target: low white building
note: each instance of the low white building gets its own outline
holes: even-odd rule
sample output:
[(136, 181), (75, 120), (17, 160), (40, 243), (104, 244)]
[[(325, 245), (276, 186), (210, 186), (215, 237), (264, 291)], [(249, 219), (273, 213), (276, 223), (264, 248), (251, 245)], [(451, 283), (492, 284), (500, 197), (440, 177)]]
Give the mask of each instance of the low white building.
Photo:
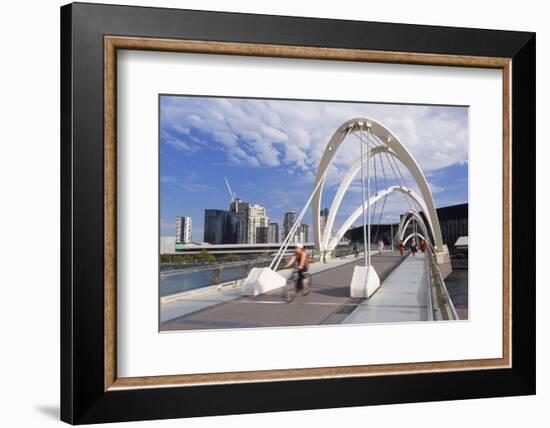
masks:
[(172, 236), (167, 236), (169, 237), (161, 237), (160, 240), (160, 254), (171, 254), (175, 253), (175, 250), (176, 238)]

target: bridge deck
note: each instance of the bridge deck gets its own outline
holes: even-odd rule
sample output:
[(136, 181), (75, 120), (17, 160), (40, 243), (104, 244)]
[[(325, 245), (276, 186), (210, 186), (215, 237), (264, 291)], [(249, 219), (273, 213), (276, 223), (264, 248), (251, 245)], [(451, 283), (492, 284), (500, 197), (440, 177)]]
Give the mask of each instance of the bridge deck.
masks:
[(428, 289), (427, 282), (426, 257), (420, 251), (415, 257), (410, 256), (388, 276), (381, 287), (370, 298), (359, 305), (342, 323), (355, 323), (411, 322), (428, 320), (427, 295)]
[[(349, 298), (349, 287), (353, 272), (353, 266), (364, 262), (360, 258), (321, 272), (312, 274), (312, 292), (307, 296), (298, 295), (291, 304), (286, 302), (286, 288), (279, 289), (272, 292), (253, 297), (242, 297), (232, 300), (208, 306), (202, 309), (165, 321), (161, 323), (161, 330), (181, 330), (260, 327), (339, 324), (364, 300)], [(372, 262), (382, 280), (403, 260), (397, 252), (386, 252), (381, 255), (373, 255)]]

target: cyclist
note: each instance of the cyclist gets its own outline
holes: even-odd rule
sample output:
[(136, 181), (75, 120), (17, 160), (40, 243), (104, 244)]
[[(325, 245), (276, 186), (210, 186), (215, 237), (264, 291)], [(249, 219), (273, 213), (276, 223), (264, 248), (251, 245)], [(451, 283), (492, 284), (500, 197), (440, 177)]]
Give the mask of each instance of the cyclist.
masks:
[(288, 268), (294, 265), (297, 270), (298, 275), (298, 279), (296, 285), (296, 291), (302, 291), (302, 294), (305, 295), (309, 293), (309, 281), (307, 281), (308, 273), (309, 257), (307, 253), (301, 244), (296, 244), (294, 253), (293, 255), (285, 267)]

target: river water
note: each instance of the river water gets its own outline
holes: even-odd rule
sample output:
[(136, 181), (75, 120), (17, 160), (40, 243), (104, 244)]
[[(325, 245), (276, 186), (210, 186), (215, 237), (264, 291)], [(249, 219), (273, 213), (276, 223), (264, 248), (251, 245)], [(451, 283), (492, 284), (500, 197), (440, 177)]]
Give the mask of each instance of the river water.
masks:
[[(214, 285), (216, 281), (217, 273), (220, 267), (214, 267), (210, 269), (198, 271), (194, 271), (191, 269), (185, 270), (165, 276), (160, 279), (160, 296), (162, 297), (173, 294)], [(234, 267), (227, 267), (223, 268), (219, 276), (219, 282), (226, 282), (244, 278), (247, 272), (247, 266), (236, 266)], [(260, 267), (267, 266), (270, 264), (266, 261), (251, 265), (254, 267)]]
[(468, 269), (457, 269), (455, 268), (449, 276), (445, 280), (445, 284), (446, 286), (452, 301), (456, 309), (468, 309)]

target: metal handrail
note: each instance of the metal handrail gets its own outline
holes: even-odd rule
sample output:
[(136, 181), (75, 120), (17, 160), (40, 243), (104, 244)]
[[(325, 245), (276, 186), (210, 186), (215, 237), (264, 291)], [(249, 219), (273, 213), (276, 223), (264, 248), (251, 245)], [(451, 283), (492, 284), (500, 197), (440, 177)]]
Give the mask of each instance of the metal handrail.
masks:
[[(435, 258), (435, 253), (432, 245), (428, 241), (429, 255), (429, 259), (430, 265), (427, 273), (430, 275), (430, 282), (433, 279), (440, 292), (438, 297), (437, 288), (434, 292), (436, 296), (431, 296), (433, 287), (431, 283), (429, 292), (432, 311), (437, 311), (440, 319), (453, 320), (458, 320), (459, 318), (444, 281), (443, 276)], [(443, 316), (442, 306), (444, 308), (445, 314)], [(435, 278), (433, 275), (435, 272)]]
[(428, 288), (427, 297), (428, 319), (428, 321), (433, 321), (434, 319), (434, 311), (432, 299), (432, 288), (430, 270), (430, 261), (429, 257), (426, 257), (426, 261), (427, 283)]

